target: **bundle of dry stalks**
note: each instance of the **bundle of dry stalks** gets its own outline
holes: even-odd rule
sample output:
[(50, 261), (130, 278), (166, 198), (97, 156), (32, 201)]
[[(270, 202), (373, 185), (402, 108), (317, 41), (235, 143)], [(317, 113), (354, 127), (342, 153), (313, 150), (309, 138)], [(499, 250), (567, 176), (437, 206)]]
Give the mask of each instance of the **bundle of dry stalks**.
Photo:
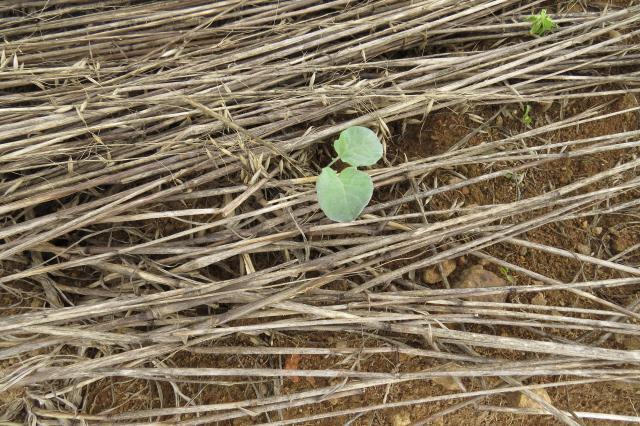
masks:
[[(0, 31), (4, 37), (0, 66), (0, 289), (19, 303), (0, 314), (0, 394), (8, 395), (0, 413), (7, 421), (52, 424), (201, 424), (240, 418), (271, 424), (346, 421), (375, 411), (445, 401), (447, 409), (416, 422), (421, 424), (496, 395), (520, 392), (539, 402), (539, 409), (477, 405), (477, 410), (551, 415), (565, 424), (578, 425), (581, 417), (636, 422), (640, 418), (613, 413), (568, 412), (541, 398), (533, 389), (612, 381), (636, 382), (640, 376), (640, 352), (604, 345), (613, 336), (640, 336), (638, 304), (609, 300), (595, 289), (639, 287), (640, 270), (621, 256), (607, 258), (528, 241), (523, 235), (542, 226), (606, 214), (637, 213), (639, 201), (623, 197), (638, 191), (640, 158), (624, 157), (616, 166), (538, 195), (491, 205), (432, 209), (431, 198), (567, 159), (614, 152), (633, 152), (640, 144), (640, 129), (625, 129), (602, 136), (549, 141), (548, 134), (640, 110), (636, 105), (611, 114), (600, 106), (476, 146), (463, 139), (446, 153), (408, 160), (391, 146), (403, 129), (439, 111), (491, 105), (504, 110), (530, 103), (602, 98), (603, 106), (611, 96), (640, 91), (640, 6), (600, 8), (557, 13), (558, 30), (540, 39), (529, 36), (526, 17), (545, 3), (510, 0), (289, 0), (73, 1), (34, 0), (0, 5)], [(354, 124), (375, 128), (388, 147), (385, 164), (372, 169), (376, 198), (354, 224), (330, 223), (318, 208), (313, 183), (337, 133)], [(486, 288), (430, 288), (416, 278), (423, 269), (463, 256), (483, 259), (540, 283)], [(619, 278), (565, 282), (496, 257), (484, 250), (497, 244), (537, 251), (620, 273)], [(426, 398), (372, 403), (364, 400), (348, 409), (334, 410), (328, 404), (366, 391), (442, 377), (454, 377), (460, 390)], [(89, 389), (112, 378), (140, 379), (164, 397), (147, 409), (118, 410), (128, 397), (115, 396), (109, 410), (92, 411)], [(566, 293), (595, 305), (591, 308), (492, 302), (468, 296)], [(383, 354), (417, 357), (428, 367), (418, 371), (371, 371), (357, 366), (356, 358)], [(360, 347), (273, 344), (274, 336), (298, 336), (310, 333), (365, 337)], [(264, 360), (260, 363), (206, 368), (171, 364), (177, 352)], [(253, 397), (204, 403), (188, 391), (193, 384), (254, 389)], [(435, 186), (437, 171), (463, 165), (487, 166), (484, 175)], [(281, 360), (291, 356), (321, 356), (344, 361), (326, 369), (285, 369)], [(308, 378), (313, 386), (284, 393), (279, 389), (286, 377)], [(498, 378), (478, 391), (464, 388), (462, 378)], [(573, 330), (575, 339), (554, 337), (553, 330)], [(499, 334), (486, 325), (503, 325), (514, 333)], [(519, 338), (518, 329), (536, 333), (537, 338)], [(555, 378), (546, 385), (532, 382), (537, 376)], [(470, 137), (493, 123), (482, 121)], [(297, 407), (317, 407), (298, 416)], [(503, 358), (508, 351), (523, 358)]]

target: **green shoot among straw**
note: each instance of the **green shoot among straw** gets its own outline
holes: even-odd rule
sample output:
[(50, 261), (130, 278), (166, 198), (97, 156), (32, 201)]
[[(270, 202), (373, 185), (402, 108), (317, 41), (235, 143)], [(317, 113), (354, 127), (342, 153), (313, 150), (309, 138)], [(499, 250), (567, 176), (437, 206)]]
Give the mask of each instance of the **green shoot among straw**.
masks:
[(558, 26), (549, 15), (547, 15), (546, 9), (542, 9), (539, 14), (531, 16), (527, 19), (531, 22), (530, 34), (536, 36), (544, 36), (548, 32), (550, 32)]
[[(375, 133), (370, 129), (358, 126), (353, 126), (341, 132), (339, 139), (334, 142), (334, 149), (339, 156), (322, 170), (316, 184), (317, 197), (321, 208), (328, 218), (338, 222), (349, 222), (355, 220), (370, 201), (373, 193), (373, 183), (371, 177), (366, 173), (356, 168), (375, 164), (383, 156), (383, 148)], [(338, 159), (351, 166), (338, 173), (329, 166)]]

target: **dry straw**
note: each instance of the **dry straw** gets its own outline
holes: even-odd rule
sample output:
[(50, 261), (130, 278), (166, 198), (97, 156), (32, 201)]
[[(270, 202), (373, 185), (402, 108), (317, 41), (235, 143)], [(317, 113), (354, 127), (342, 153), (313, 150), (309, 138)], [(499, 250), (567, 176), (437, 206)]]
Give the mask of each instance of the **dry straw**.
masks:
[[(542, 38), (530, 38), (525, 18), (542, 3), (507, 0), (344, 0), (105, 1), (37, 0), (0, 5), (0, 94), (0, 289), (15, 300), (43, 300), (46, 306), (28, 310), (5, 306), (0, 321), (0, 394), (25, 391), (0, 408), (6, 420), (52, 425), (79, 420), (89, 424), (200, 424), (251, 416), (256, 423), (286, 424), (356, 418), (372, 411), (445, 401), (448, 409), (416, 423), (421, 424), (475, 403), (478, 410), (535, 416), (548, 415), (573, 426), (585, 419), (638, 422), (638, 418), (611, 413), (567, 412), (541, 399), (539, 410), (486, 405), (487, 397), (518, 391), (540, 401), (531, 389), (624, 380), (638, 382), (640, 353), (602, 345), (611, 336), (639, 336), (637, 302), (626, 306), (599, 296), (595, 289), (639, 286), (640, 269), (617, 258), (606, 259), (527, 241), (522, 235), (543, 225), (605, 214), (637, 212), (638, 202), (618, 198), (638, 189), (637, 157), (538, 196), (476, 208), (424, 209), (431, 197), (546, 165), (556, 160), (635, 150), (640, 144), (637, 128), (602, 136), (548, 141), (552, 132), (639, 111), (638, 106), (612, 113), (604, 107), (611, 96), (640, 91), (640, 6), (558, 13), (559, 30)], [(478, 146), (463, 140), (445, 154), (409, 161), (387, 154), (388, 164), (371, 171), (379, 196), (355, 224), (331, 224), (319, 210), (312, 185), (327, 142), (349, 125), (368, 125), (389, 141), (391, 124), (419, 120), (438, 111), (480, 105), (507, 106), (602, 97), (602, 106)], [(422, 358), (431, 368), (417, 372), (367, 371), (356, 368), (292, 371), (274, 363), (230, 368), (175, 367), (168, 361), (177, 351), (214, 355), (244, 355), (278, 360), (287, 355), (324, 356), (341, 360), (388, 353)], [(413, 278), (424, 268), (464, 255), (481, 257), (540, 283), (483, 289), (433, 289)], [(459, 378), (494, 377), (502, 384), (415, 400), (370, 402), (335, 411), (320, 403), (361, 394), (367, 390), (443, 376)], [(94, 412), (85, 398), (93, 384), (107, 383), (109, 376), (170, 384), (172, 404), (157, 408)], [(620, 273), (621, 279), (560, 281), (483, 252), (497, 242), (564, 257)], [(199, 404), (179, 392), (184, 384), (196, 382), (250, 387), (266, 382), (273, 391), (240, 401)], [(311, 332), (366, 338), (361, 347), (313, 347), (309, 345), (228, 345), (236, 336), (299, 336)], [(460, 297), (494, 294), (546, 293), (554, 291), (589, 301), (595, 308), (461, 301)], [(503, 166), (462, 182), (433, 187), (428, 179), (440, 169), (471, 164)], [(338, 384), (279, 394), (278, 385), (285, 376), (328, 378)], [(493, 334), (491, 327), (466, 329), (468, 325), (502, 325), (516, 331), (510, 336)], [(314, 411), (284, 419), (283, 410), (314, 405)], [(517, 362), (501, 356), (506, 353), (537, 355), (537, 361)], [(525, 384), (542, 375), (558, 379), (549, 385)], [(554, 329), (574, 331), (574, 340), (552, 337)], [(518, 329), (536, 333), (537, 339), (517, 337)], [(481, 121), (469, 137), (494, 123)], [(127, 401), (115, 395), (112, 409)]]

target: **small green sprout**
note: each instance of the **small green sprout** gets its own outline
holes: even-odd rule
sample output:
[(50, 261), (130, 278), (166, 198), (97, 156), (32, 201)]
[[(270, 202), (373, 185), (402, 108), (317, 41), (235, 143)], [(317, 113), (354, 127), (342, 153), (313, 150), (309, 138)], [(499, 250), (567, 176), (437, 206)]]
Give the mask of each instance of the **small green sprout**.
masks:
[[(324, 167), (316, 183), (316, 190), (320, 207), (327, 217), (337, 222), (350, 222), (357, 218), (369, 202), (373, 194), (373, 183), (371, 177), (366, 173), (357, 169), (357, 167), (372, 166), (383, 156), (383, 147), (375, 133), (370, 129), (358, 126), (353, 126), (341, 132), (339, 139), (334, 142), (334, 148), (338, 156), (328, 166)], [(339, 159), (351, 166), (338, 173), (329, 166)]]
[(499, 269), (501, 273), (510, 284), (513, 284), (515, 280), (514, 279), (512, 275), (511, 276), (510, 271), (508, 268), (501, 266)]
[(527, 19), (531, 22), (530, 34), (536, 36), (543, 36), (557, 27), (557, 25), (549, 15), (547, 15), (546, 9), (542, 9), (539, 14), (531, 16)]
[(510, 172), (504, 172), (504, 177), (513, 182), (517, 185), (519, 185), (524, 181), (525, 175), (523, 172), (522, 174)]
[(524, 109), (524, 112), (522, 117), (522, 121), (525, 125), (530, 126), (533, 122), (533, 120), (531, 116), (530, 115), (531, 109), (530, 105), (526, 105)]

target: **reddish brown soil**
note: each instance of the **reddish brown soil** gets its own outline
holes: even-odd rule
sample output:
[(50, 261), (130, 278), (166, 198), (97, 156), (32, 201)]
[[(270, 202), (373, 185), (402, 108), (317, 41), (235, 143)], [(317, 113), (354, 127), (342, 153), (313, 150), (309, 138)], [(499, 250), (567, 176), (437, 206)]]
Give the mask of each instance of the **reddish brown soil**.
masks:
[[(528, 171), (519, 184), (505, 177), (455, 193), (446, 193), (434, 198), (429, 206), (433, 209), (446, 208), (458, 197), (467, 204), (479, 205), (508, 202), (537, 195), (553, 187), (558, 187), (610, 168), (634, 152), (627, 151), (554, 162)], [(541, 227), (521, 237), (572, 251), (578, 243), (589, 246), (594, 255), (605, 259), (640, 240), (640, 229), (635, 218), (619, 215), (604, 215), (591, 220), (575, 220)], [(444, 152), (479, 125), (468, 113), (488, 119), (498, 110), (491, 106), (463, 113), (441, 112), (432, 115), (420, 126), (408, 127), (405, 134), (391, 145), (390, 156), (404, 154), (410, 158), (423, 158)], [(259, 417), (238, 419), (223, 424), (245, 425), (306, 416), (358, 407), (365, 401), (369, 405), (455, 393), (430, 380), (368, 390), (364, 394)], [(568, 411), (588, 411), (639, 416), (640, 387), (627, 384), (607, 383), (550, 389), (549, 394), (554, 405)], [(103, 380), (91, 386), (87, 402), (88, 412), (97, 413), (117, 406), (114, 395), (119, 395), (116, 412), (176, 405), (169, 385), (157, 387), (139, 381)], [(218, 386), (193, 383), (180, 387), (183, 393), (193, 398), (194, 404), (212, 404), (294, 392), (332, 385), (340, 382), (317, 378), (279, 381), (267, 380), (233, 386)], [(524, 251), (507, 244), (498, 244), (486, 250), (491, 255), (559, 280), (612, 278), (620, 275), (562, 257), (552, 256), (531, 250)], [(395, 355), (363, 356), (343, 364), (341, 358), (304, 356), (299, 359), (299, 369), (351, 368), (357, 362), (356, 368), (365, 371), (424, 371), (432, 366), (428, 360)], [(482, 412), (469, 405), (435, 421), (436, 425), (558, 425), (552, 418)], [(172, 367), (278, 367), (288, 363), (286, 357), (223, 356), (199, 355), (181, 352), (163, 361)], [(639, 128), (638, 115), (628, 114), (610, 119), (560, 131), (545, 136), (551, 141), (576, 139)], [(439, 401), (405, 408), (365, 414), (354, 421), (353, 425), (391, 425), (403, 415), (406, 420), (419, 421), (452, 405), (452, 401)], [(324, 347), (374, 345), (374, 341), (355, 334), (350, 337), (328, 333), (322, 335), (302, 333), (294, 336), (273, 335), (272, 346), (292, 346), (299, 345)], [(513, 117), (501, 117), (502, 125), (492, 124), (485, 133), (470, 139), (469, 146), (493, 140), (524, 130), (516, 111)], [(563, 112), (558, 104), (543, 112), (539, 107), (534, 109), (535, 127), (555, 121), (562, 115), (569, 116), (606, 101), (600, 100), (567, 106)], [(544, 303), (557, 306), (597, 307), (593, 303), (568, 293), (546, 293)], [(598, 296), (622, 305), (628, 304), (637, 297), (632, 288), (598, 290)], [(495, 379), (462, 381), (467, 390), (481, 390), (500, 383)], [(460, 166), (454, 171), (468, 177), (484, 174), (488, 170), (476, 165)], [(225, 343), (231, 345), (256, 345), (267, 336), (237, 337)], [(628, 107), (634, 98), (613, 99), (608, 108), (613, 111)], [(327, 419), (311, 423), (315, 425), (341, 425), (355, 418), (351, 417)], [(482, 404), (507, 406), (511, 403), (506, 396), (485, 398)], [(523, 331), (495, 328), (497, 333), (531, 338), (540, 337)], [(631, 349), (629, 341), (609, 340), (604, 346)], [(535, 294), (509, 299), (514, 302), (531, 303)], [(623, 259), (630, 264), (640, 263), (637, 252)], [(442, 170), (437, 177), (446, 182), (453, 171)], [(622, 424), (584, 420), (585, 425)], [(513, 273), (519, 283), (530, 284), (531, 280)], [(575, 333), (552, 332), (555, 336), (576, 337)], [(516, 359), (522, 356), (503, 352), (500, 357)], [(626, 194), (625, 198), (631, 199), (640, 195), (636, 192)], [(494, 265), (486, 264), (485, 268), (501, 273)], [(554, 382), (563, 378), (549, 378), (538, 382)], [(476, 263), (477, 259), (466, 259), (466, 263)], [(488, 356), (492, 351), (479, 350)]]
[[(435, 196), (427, 208), (435, 210), (449, 207), (456, 199), (468, 205), (482, 205), (509, 202), (538, 195), (551, 188), (562, 186), (612, 167), (635, 152), (627, 151), (558, 161), (527, 171), (520, 183), (506, 177), (460, 191)], [(620, 215), (604, 215), (588, 220), (579, 219), (541, 227), (522, 236), (528, 240), (570, 250), (581, 244), (589, 247), (594, 256), (606, 259), (640, 241), (640, 228), (637, 217)], [(389, 159), (401, 162), (405, 154), (408, 159), (423, 158), (445, 152), (480, 125), (469, 113), (486, 120), (497, 112), (497, 107), (482, 107), (463, 112), (443, 111), (431, 115), (420, 125), (409, 126), (404, 134), (397, 128), (397, 138), (390, 144)], [(84, 412), (93, 414), (122, 412), (176, 406), (176, 397), (170, 385), (123, 379), (103, 379), (89, 386), (84, 401)], [(253, 418), (247, 417), (223, 423), (230, 425), (247, 425), (313, 415), (368, 405), (456, 393), (431, 380), (371, 389), (363, 394)], [(640, 416), (640, 387), (618, 383), (550, 388), (549, 395), (554, 405), (568, 411), (589, 411)], [(295, 392), (336, 384), (340, 382), (317, 378), (312, 380), (265, 380), (229, 386), (194, 383), (180, 386), (181, 392), (192, 400), (178, 399), (178, 405), (220, 403)], [(576, 261), (531, 250), (523, 251), (509, 244), (498, 244), (485, 250), (493, 256), (562, 281), (615, 278), (621, 275)], [(423, 371), (432, 367), (430, 360), (391, 354), (359, 357), (342, 364), (343, 358), (302, 356), (297, 367), (305, 369), (349, 368), (353, 366), (364, 371)], [(294, 336), (278, 334), (271, 336), (239, 336), (217, 344), (237, 345), (310, 346), (326, 347), (376, 345), (376, 341), (359, 334), (300, 334)], [(286, 357), (218, 356), (180, 352), (160, 361), (171, 367), (263, 367), (278, 368), (287, 362)], [(469, 405), (437, 420), (431, 424), (456, 426), (495, 425), (555, 425), (559, 423), (551, 418), (482, 412)], [(413, 423), (445, 409), (459, 400), (436, 402), (367, 414), (354, 420), (355, 416), (341, 417), (309, 423), (316, 425), (341, 425), (353, 419), (353, 425), (393, 425), (400, 415)], [(544, 135), (551, 142), (601, 135), (640, 128), (640, 117), (636, 114), (629, 114)], [(639, 105), (634, 97), (627, 96), (619, 99), (601, 99), (571, 104), (563, 108), (557, 103), (545, 111), (539, 105), (533, 109), (534, 126), (540, 126), (609, 101), (608, 112)], [(467, 145), (476, 145), (522, 131), (521, 111), (511, 111), (470, 140)], [(43, 306), (40, 299), (19, 299), (0, 290), (0, 316), (15, 315)], [(623, 287), (596, 291), (599, 297), (624, 306), (639, 297), (637, 289)], [(598, 307), (593, 303), (564, 292), (547, 294), (544, 301), (547, 305), (564, 306)], [(486, 166), (469, 165), (437, 172), (439, 181), (447, 182), (454, 171), (466, 177), (478, 176), (487, 172)], [(463, 380), (466, 390), (481, 390), (499, 384), (497, 379)], [(609, 340), (603, 346), (638, 350), (637, 341)], [(0, 394), (0, 407), (21, 397), (22, 390)], [(497, 333), (522, 337), (539, 337), (533, 334), (497, 327)], [(483, 404), (509, 406), (508, 398), (502, 396), (484, 399)], [(640, 253), (636, 251), (623, 259), (626, 264), (640, 265)], [(534, 294), (511, 297), (511, 302), (533, 303)], [(622, 425), (618, 423), (598, 421), (581, 421), (586, 425)], [(518, 283), (531, 284), (531, 279), (512, 273)], [(502, 358), (518, 359), (522, 355), (499, 352)], [(626, 0), (615, 0), (611, 3), (627, 6), (638, 3)], [(575, 337), (575, 333), (554, 331), (554, 336)], [(624, 199), (638, 198), (638, 191), (625, 194)], [(486, 268), (500, 274), (498, 267), (487, 263)], [(12, 364), (0, 362), (0, 374)], [(563, 378), (547, 378), (537, 381), (550, 383)], [(478, 259), (468, 258), (466, 264), (478, 263)], [(492, 164), (493, 170), (498, 170), (505, 165)], [(22, 265), (11, 265), (10, 270), (19, 270)], [(174, 221), (167, 226), (180, 227)], [(417, 347), (425, 342), (413, 342)], [(490, 350), (478, 351), (490, 355)]]

